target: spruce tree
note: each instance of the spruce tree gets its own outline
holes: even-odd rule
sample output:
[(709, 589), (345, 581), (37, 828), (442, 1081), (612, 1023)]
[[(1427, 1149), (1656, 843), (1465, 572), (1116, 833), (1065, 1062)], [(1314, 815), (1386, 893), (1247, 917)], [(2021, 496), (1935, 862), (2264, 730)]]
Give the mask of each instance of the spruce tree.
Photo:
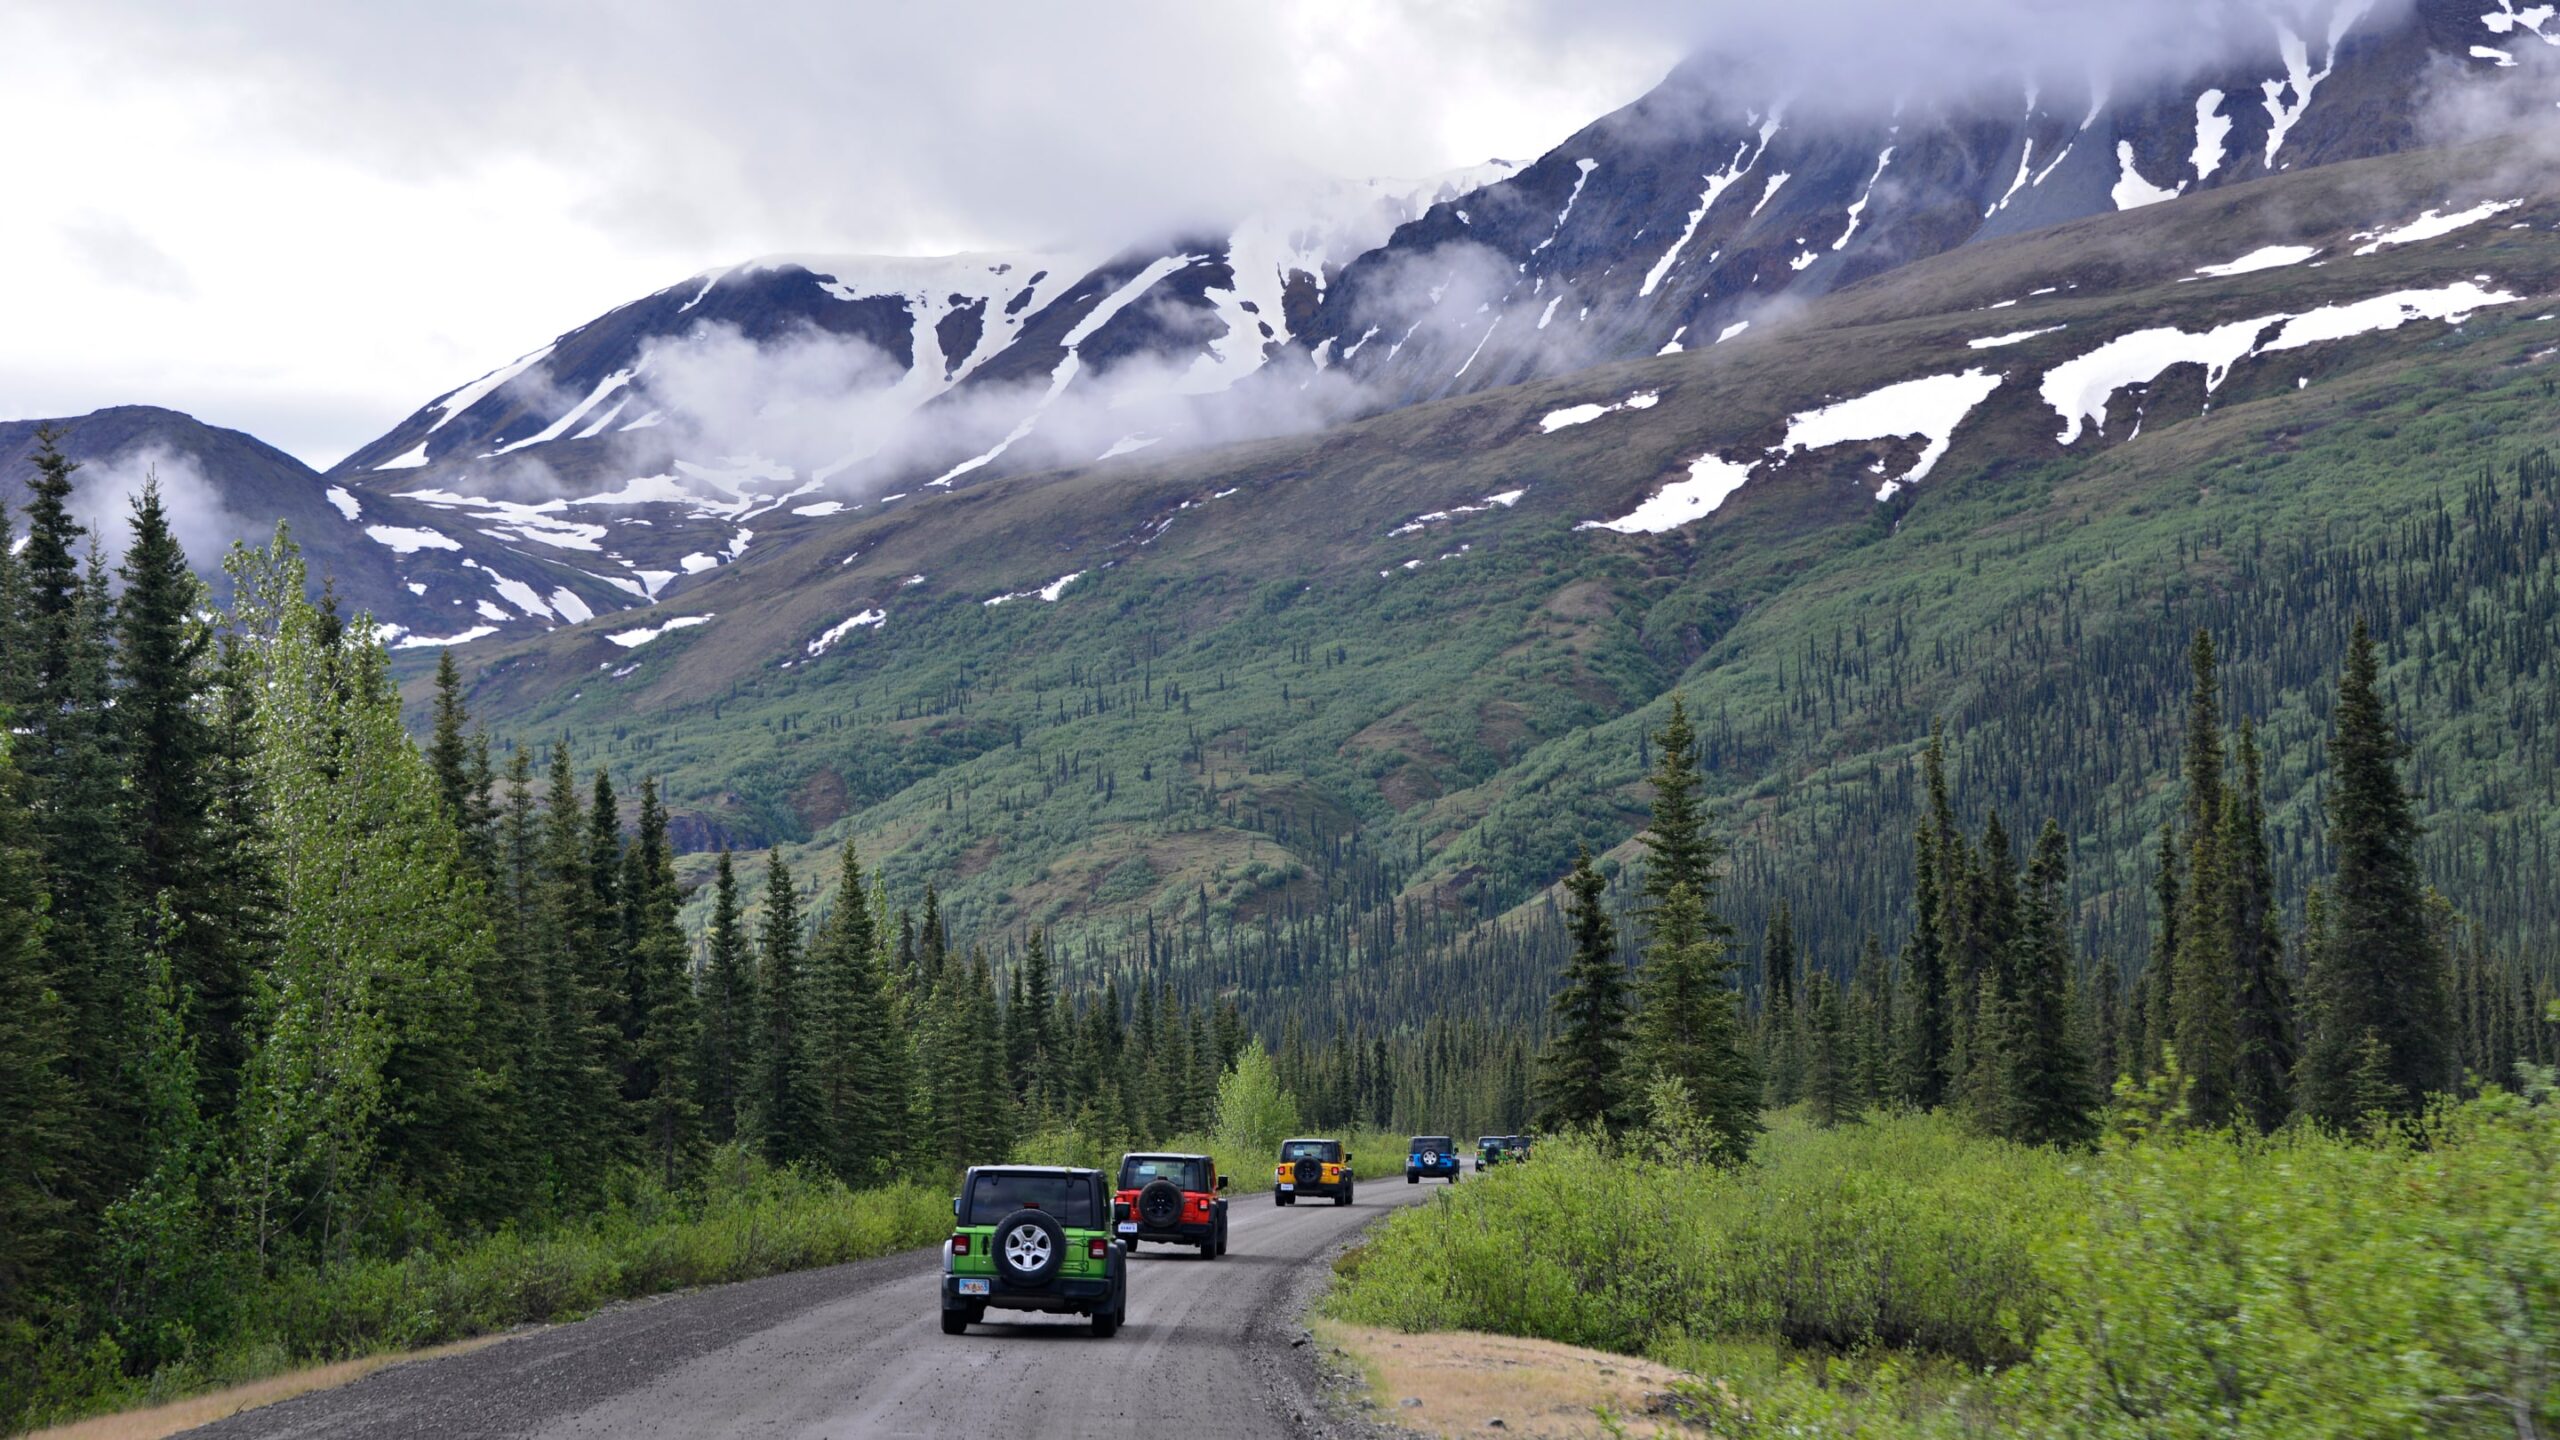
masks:
[(2163, 1073), (2166, 1052), (2174, 1047), (2176, 958), (2182, 943), (2183, 900), (2182, 861), (2174, 821), (2164, 821), (2155, 858), (2153, 905), (2154, 936), (2149, 961), (2140, 980), (2139, 1011), (2142, 1038), (2136, 1074), (2147, 1077)]
[(1839, 987), (1828, 973), (1818, 971), (1808, 982), (1805, 1006), (1804, 1078), (1803, 1099), (1814, 1123), (1826, 1129), (1857, 1119), (1863, 1105), (1855, 1052), (1856, 1040)]
[(807, 959), (814, 1035), (814, 1078), (824, 1115), (827, 1165), (850, 1185), (883, 1178), (903, 1146), (903, 1116), (906, 1100), (899, 1078), (905, 1068), (879, 967), (870, 899), (855, 847), (847, 840), (834, 904), (812, 941)]
[(2072, 967), (2068, 926), (2068, 845), (2057, 823), (2049, 819), (2039, 836), (2027, 872), (2021, 919), (2006, 970), (1999, 1134), (2024, 1144), (2076, 1146), (2088, 1143), (2096, 1134), (2097, 1096), (2091, 1087), (2087, 1057), (2075, 1037), (2067, 991)]
[(1776, 1108), (1794, 1104), (1801, 1094), (1805, 1075), (1794, 983), (1798, 962), (1790, 906), (1783, 900), (1772, 912), (1763, 939), (1763, 985), (1766, 998), (1762, 1018), (1763, 1044), (1770, 1104)]
[(74, 1166), (78, 1099), (66, 1070), (70, 1016), (51, 982), (45, 944), (45, 902), (31, 822), (7, 737), (6, 706), (0, 706), (0, 1330), (27, 1318), (63, 1256), (70, 1205), (66, 1182)]
[(1904, 955), (1906, 1021), (1903, 1027), (1902, 1095), (1906, 1102), (1923, 1110), (1943, 1104), (1952, 1043), (1945, 926), (1947, 878), (1942, 872), (1946, 837), (1952, 833), (1953, 816), (1946, 782), (1943, 730), (1934, 720), (1922, 764), (1931, 813), (1919, 824), (1913, 841), (1915, 875), (1912, 930)]
[(1567, 927), (1574, 947), (1552, 1004), (1554, 1027), (1540, 1063), (1539, 1094), (1543, 1127), (1618, 1126), (1626, 1121), (1627, 1094), (1624, 1067), (1628, 1036), (1627, 976), (1617, 955), (1615, 930), (1605, 910), (1606, 883), (1584, 848), (1565, 882)]
[(2184, 831), (2187, 842), (2184, 903), (2172, 965), (2172, 1031), (2181, 1069), (2189, 1080), (2188, 1111), (2200, 1124), (2219, 1125), (2231, 1118), (2235, 1101), (2238, 1041), (2234, 1009), (2238, 983), (2232, 957), (2231, 868), (2224, 844), (2228, 827), (2218, 663), (2209, 632), (2198, 630), (2191, 651), (2193, 678), (2184, 755)]
[(133, 1050), (128, 1001), (139, 989), (139, 964), (132, 940), (128, 884), (133, 868), (122, 823), (124, 768), (111, 706), (110, 601), (102, 563), (93, 545), (85, 577), (79, 559), (86, 530), (74, 519), (69, 503), (77, 464), (61, 454), (55, 432), (39, 430), (27, 510), (28, 534), (20, 556), (25, 685), (13, 748), (21, 774), (49, 899), (46, 939), (48, 975), (65, 1008), (67, 1070), (80, 1100), (79, 1135), (65, 1189), (79, 1201), (71, 1214), (83, 1228), (101, 1207), (140, 1178), (140, 1116), (121, 1082), (125, 1057)]
[[(169, 525), (156, 480), (148, 480), (132, 506), (131, 535), (120, 570), (124, 589), (116, 614), (119, 676), (114, 710), (125, 766), (124, 821), (141, 946), (163, 950), (183, 992), (204, 1093), (199, 1100), (216, 1113), (228, 1110), (244, 1052), (241, 1024), (248, 983), (243, 954), (222, 925), (227, 912), (216, 889), (219, 875), (207, 832), (216, 741), (203, 710), (211, 632), (199, 618), (203, 593)], [(164, 934), (156, 921), (165, 913), (172, 925)]]
[(2236, 1116), (2264, 1133), (2281, 1125), (2292, 1109), (2291, 1082), (2298, 1056), (2293, 1023), (2294, 999), (2277, 928), (2276, 901), (2263, 795), (2263, 768), (2253, 723), (2243, 722), (2238, 745), (2239, 789), (2227, 802), (2224, 850), (2229, 868), (2228, 918), (2236, 993), (2234, 1009), (2234, 1097)]
[(805, 977), (797, 896), (790, 873), (778, 850), (769, 851), (764, 913), (759, 927), (756, 1038), (752, 1054), (745, 1127), (767, 1159), (776, 1164), (825, 1163), (823, 1103), (812, 1076), (808, 983)]
[(708, 1135), (714, 1143), (726, 1144), (739, 1135), (742, 1090), (752, 1046), (754, 1019), (754, 978), (746, 931), (739, 906), (733, 857), (724, 845), (717, 858), (700, 989), (701, 1041), (696, 1067), (698, 1102)]
[(1696, 754), (1696, 736), (1682, 700), (1675, 693), (1667, 722), (1652, 738), (1659, 757), (1649, 777), (1653, 792), (1650, 826), (1641, 838), (1648, 857), (1642, 889), (1649, 907), (1660, 907), (1675, 889), (1686, 886), (1700, 904), (1708, 934), (1729, 939), (1732, 930), (1717, 913), (1718, 869), (1725, 847), (1705, 828), (1703, 782)]
[(2425, 922), (2425, 895), (2414, 850), (2420, 827), (2397, 767), (2404, 748), (2380, 691), (2378, 659), (2369, 629), (2360, 617), (2355, 625), (2337, 699), (2330, 742), (2329, 851), (2337, 868), (2328, 892), (2328, 933), (2308, 982), (2310, 1022), (2302, 1063), (2301, 1107), (2313, 1117), (2341, 1127), (2354, 1124), (2369, 1106), (2403, 1116), (2416, 1113), (2428, 1094), (2451, 1085), (2450, 1017), (2444, 963)]
[(688, 947), (678, 920), (679, 893), (665, 811), (653, 777), (642, 785), (638, 830), (626, 871), (626, 902), (637, 909), (639, 934), (634, 950), (637, 984), (632, 1000), (642, 1019), (633, 1047), (626, 1101), (632, 1106), (642, 1147), (663, 1183), (673, 1187), (695, 1167), (702, 1138), (700, 1109), (692, 1067), (699, 1043), (699, 1011), (688, 967)]
[(1742, 1023), (1739, 992), (1731, 986), (1735, 968), (1725, 943), (1708, 931), (1703, 905), (1683, 886), (1673, 888), (1653, 914), (1653, 938), (1639, 979), (1640, 1004), (1634, 1020), (1633, 1070), (1640, 1083), (1649, 1086), (1666, 1077), (1681, 1081), (1699, 1120), (1714, 1137), (1710, 1157), (1722, 1163), (1740, 1163), (1760, 1130), (1758, 1115), (1764, 1087)]
[(597, 1185), (621, 1147), (618, 1080), (610, 1065), (616, 1046), (608, 1033), (610, 994), (598, 982), (596, 956), (603, 947), (589, 866), (588, 826), (567, 744), (560, 742), (551, 751), (543, 813), (533, 944), (546, 1009), (544, 1055), (548, 1071), (538, 1077), (538, 1092), (544, 1099), (541, 1138), (559, 1187), (574, 1194)]

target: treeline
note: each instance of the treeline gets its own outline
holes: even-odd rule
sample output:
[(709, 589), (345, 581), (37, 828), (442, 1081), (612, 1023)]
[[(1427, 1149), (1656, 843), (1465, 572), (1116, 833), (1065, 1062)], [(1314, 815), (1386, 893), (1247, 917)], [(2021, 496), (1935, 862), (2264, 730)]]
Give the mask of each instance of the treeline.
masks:
[(775, 854), (751, 897), (726, 853), (715, 864), (711, 924), (698, 949), (686, 934), (666, 808), (653, 780), (629, 804), (601, 769), (582, 781), (568, 747), (502, 749), (472, 728), (449, 654), (439, 671), (434, 732), (423, 748), (408, 735), (380, 640), (310, 588), (290, 539), (229, 556), (234, 604), (214, 614), (150, 484), (134, 502), (122, 561), (112, 569), (70, 507), (75, 466), (41, 440), (22, 545), (0, 510), (0, 1423), (62, 1377), (144, 1375), (201, 1357), (253, 1323), (270, 1281), (404, 1257), (509, 1228), (571, 1223), (637, 1186), (692, 1187), (723, 1145), (854, 1187), (1005, 1157), (1019, 1136), (1059, 1126), (1117, 1145), (1209, 1126), (1220, 1076), (1246, 1042), (1238, 1013), (1179, 1001), (1160, 986), (1067, 995), (1037, 934), (1002, 976), (980, 948), (955, 949), (930, 890), (913, 913), (869, 883), (849, 849), (828, 892), (807, 895)]
[[(2179, 815), (2159, 832), (2152, 951), (2130, 976), (2077, 954), (2070, 838), (2049, 818), (2024, 856), (1995, 809), (1975, 837), (1958, 821), (1943, 732), (1934, 728), (1921, 762), (1926, 804), (1910, 848), (1914, 923), (1891, 958), (1872, 934), (1848, 966), (1817, 963), (1800, 944), (1787, 905), (1770, 913), (1746, 1035), (1726, 928), (1713, 912), (1715, 850), (1697, 819), (1697, 740), (1681, 704), (1651, 741), (1658, 760), (1638, 927), (1646, 937), (1632, 1006), (1602, 881), (1584, 854), (1564, 885), (1574, 950), (1560, 977), (1541, 1090), (1548, 1122), (1624, 1129), (1665, 1106), (1729, 1155), (1746, 1145), (1760, 1107), (1805, 1104), (1818, 1124), (1842, 1123), (1877, 1105), (1952, 1110), (1985, 1133), (2028, 1144), (2087, 1144), (2111, 1095), (2174, 1107), (2186, 1123), (2270, 1132), (2299, 1117), (2337, 1130), (2420, 1114), (2433, 1096), (2512, 1081), (2520, 1064), (2549, 1065), (2560, 1052), (2547, 983), (2494, 954), (2424, 878), (2416, 805), (2370, 630), (2354, 626), (2331, 707), (2324, 847), (2334, 869), (2289, 908), (2270, 860), (2262, 757), (2254, 725), (2227, 732), (2216, 651), (2209, 632), (2194, 636)], [(2287, 935), (2281, 919), (2291, 907), (2305, 918)]]

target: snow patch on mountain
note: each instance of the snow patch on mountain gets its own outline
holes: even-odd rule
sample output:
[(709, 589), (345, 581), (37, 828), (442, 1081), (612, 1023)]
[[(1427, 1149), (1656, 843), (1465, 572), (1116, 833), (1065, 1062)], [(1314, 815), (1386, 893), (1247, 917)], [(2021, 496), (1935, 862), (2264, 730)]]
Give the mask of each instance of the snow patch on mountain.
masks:
[(881, 627), (887, 617), (884, 610), (870, 607), (825, 631), (806, 645), (806, 654), (812, 658), (820, 657), (831, 647), (858, 630)]
[(1752, 477), (1753, 465), (1729, 461), (1709, 452), (1691, 463), (1687, 478), (1668, 484), (1626, 515), (1613, 520), (1582, 522), (1576, 530), (1601, 529), (1623, 534), (1647, 534), (1668, 532), (1709, 516)]
[(2004, 375), (1976, 368), (1959, 374), (1936, 376), (1898, 383), (1835, 405), (1793, 416), (1785, 438), (1771, 453), (1782, 456), (1844, 444), (1919, 435), (1929, 441), (1911, 469), (1881, 486), (1877, 498), (1883, 500), (1926, 477), (1947, 452), (1962, 421), (2004, 382)]
[(638, 628), (608, 634), (605, 638), (615, 645), (627, 649), (636, 648), (675, 631), (708, 623), (716, 616), (712, 614), (673, 617), (656, 626)]
[(1559, 430), (1593, 422), (1610, 414), (1648, 409), (1658, 404), (1660, 400), (1659, 391), (1639, 391), (1620, 401), (1606, 404), (1590, 403), (1563, 408), (1549, 413), (1540, 419), (1540, 433), (1551, 434)]
[(1649, 271), (1638, 292), (1640, 296), (1649, 297), (1655, 294), (1718, 200), (1753, 168), (1781, 127), (1779, 116), (1773, 114), (1762, 122), (1756, 149), (1747, 140), (1737, 147), (1733, 156), (1724, 167), (1705, 176), (1705, 187), (1696, 207), (1689, 215), (1683, 232)]
[(439, 550), (458, 551), (463, 548), (460, 543), (433, 529), (376, 525), (365, 528), (368, 537), (400, 554), (413, 554), (423, 550)]
[(2195, 273), (2201, 276), (2226, 278), (2296, 265), (2314, 258), (2321, 253), (2321, 247), (2296, 245), (2269, 245), (2228, 262), (2198, 267)]
[[(2458, 324), (2483, 307), (2514, 302), (2521, 297), (2468, 281), (2434, 290), (2407, 290), (2294, 315), (2281, 313), (2233, 322), (2200, 333), (2169, 327), (2133, 332), (2053, 368), (2044, 378), (2040, 393), (2065, 422), (2057, 442), (2075, 444), (2088, 423), (2103, 433), (2107, 408), (2117, 390), (2152, 383), (2177, 364), (2203, 366), (2208, 396), (2220, 388), (2235, 365), (2251, 356), (2391, 330), (2424, 318)], [(2273, 328), (2277, 334), (2262, 345), (2260, 338)]]
[(2368, 241), (2353, 252), (2358, 257), (2370, 256), (2386, 248), (2442, 237), (2520, 207), (2524, 202), (2520, 199), (2486, 202), (2458, 212), (2447, 213), (2439, 209), (2426, 210), (2420, 217), (2401, 226), (2379, 231), (2360, 232), (2351, 238)]
[(458, 388), (435, 402), (432, 407), (439, 412), (438, 417), (428, 428), (431, 433), (470, 409), (481, 400), (553, 353), (555, 345), (545, 345)]
[(2175, 189), (2166, 189), (2150, 182), (2141, 174), (2137, 166), (2134, 146), (2131, 141), (2120, 141), (2118, 147), (2119, 177), (2111, 192), (2111, 198), (2120, 212), (2176, 199), (2184, 192), (2187, 182), (2182, 178)]

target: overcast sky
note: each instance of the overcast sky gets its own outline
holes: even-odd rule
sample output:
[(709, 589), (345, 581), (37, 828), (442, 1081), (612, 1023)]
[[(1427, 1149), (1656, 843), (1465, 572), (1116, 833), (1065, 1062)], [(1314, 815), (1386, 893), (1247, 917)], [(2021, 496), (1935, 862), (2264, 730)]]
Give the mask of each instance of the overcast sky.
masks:
[(0, 270), (13, 278), (0, 335), (0, 417), (77, 414), (112, 403), (163, 403), (251, 433), (324, 466), (436, 395), (600, 312), (705, 268), (773, 250), (927, 254), (1091, 236), (1118, 242), (1189, 212), (1225, 213), (1298, 172), (1418, 176), (1496, 156), (1527, 160), (1656, 82), (1680, 50), (1640, 4), (1599, 23), (1570, 23), (1551, 0), (804, 0), (781, 3), (314, 0), (15, 0), (0, 9), (0, 124), (11, 219), (0, 227)]
[(1935, 87), (2019, 86), (2026, 77), (2184, 68), (2235, 47), (2267, 51), (2274, 14), (2316, 33), (2329, 9), (2389, 10), (2401, 0), (1360, 0), (0, 0), (0, 170), (9, 188), (0, 269), (12, 279), (0, 335), (0, 418), (75, 414), (117, 402), (173, 405), (327, 465), (435, 396), (607, 309), (708, 268), (775, 251), (921, 254), (1066, 242), (1133, 244), (1176, 220), (1231, 218), (1302, 174), (1418, 177), (1496, 157), (1526, 161), (1653, 85), (1684, 53), (1708, 45), (1746, 58), (1738, 74), (1800, 104), (1888, 105)]

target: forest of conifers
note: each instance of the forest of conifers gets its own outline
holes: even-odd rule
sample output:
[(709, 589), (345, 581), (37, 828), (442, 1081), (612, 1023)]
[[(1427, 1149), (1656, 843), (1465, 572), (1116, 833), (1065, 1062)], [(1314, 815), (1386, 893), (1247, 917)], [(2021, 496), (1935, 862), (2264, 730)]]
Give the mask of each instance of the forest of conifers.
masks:
[[(932, 894), (890, 895), (847, 850), (830, 885), (804, 888), (777, 852), (745, 879), (725, 852), (710, 872), (706, 924), (689, 936), (663, 797), (645, 776), (630, 797), (559, 744), (498, 741), (472, 728), (451, 656), (440, 669), (433, 734), (412, 739), (380, 640), (313, 587), (288, 539), (229, 556), (234, 601), (216, 614), (148, 488), (118, 537), (91, 536), (74, 517), (75, 468), (47, 446), (22, 521), (0, 514), (0, 1235), (0, 1420), (200, 1360), (259, 1324), (267, 1298), (321, 1276), (689, 1194), (741, 1161), (852, 1192), (929, 1180), (1061, 1130), (1100, 1150), (1209, 1128), (1222, 1075), (1260, 1037), (1310, 1125), (1513, 1131), (1532, 1125), (1646, 1132), (1719, 1162), (1746, 1156), (1767, 1107), (1800, 1104), (1825, 1125), (1879, 1106), (1946, 1110), (1983, 1133), (2036, 1146), (2087, 1144), (2112, 1089), (2170, 1095), (2201, 1123), (2358, 1129), (2555, 1054), (2548, 983), (2437, 893), (2375, 640), (2364, 624), (2330, 657), (2324, 831), (2271, 840), (2255, 729), (2227, 724), (2215, 640), (2198, 633), (2158, 682), (2187, 689), (2178, 819), (2158, 836), (2149, 957), (2099, 964), (2073, 906), (2072, 838), (2039, 815), (1968, 811), (1946, 737), (1929, 739), (1916, 834), (1870, 837), (1860, 874), (1898, 874), (1905, 926), (1815, 963), (1784, 895), (1753, 900), (1769, 922), (1746, 944), (1720, 913), (1752, 872), (1731, 864), (1701, 795), (1700, 765), (1739, 742), (1679, 710), (1646, 741), (1653, 811), (1642, 862), (1607, 873), (1584, 854), (1553, 899), (1493, 926), (1384, 902), (1318, 949), (1407, 956), (1395, 977), (1430, 1018), (1338, 1004), (1337, 971), (1295, 993), (1280, 930), (1193, 934), (1178, 922), (1053, 950), (1040, 933), (953, 939)], [(1351, 855), (1325, 885), (1382, 899), (1393, 866)], [(1466, 978), (1536, 973), (1537, 1012)]]

